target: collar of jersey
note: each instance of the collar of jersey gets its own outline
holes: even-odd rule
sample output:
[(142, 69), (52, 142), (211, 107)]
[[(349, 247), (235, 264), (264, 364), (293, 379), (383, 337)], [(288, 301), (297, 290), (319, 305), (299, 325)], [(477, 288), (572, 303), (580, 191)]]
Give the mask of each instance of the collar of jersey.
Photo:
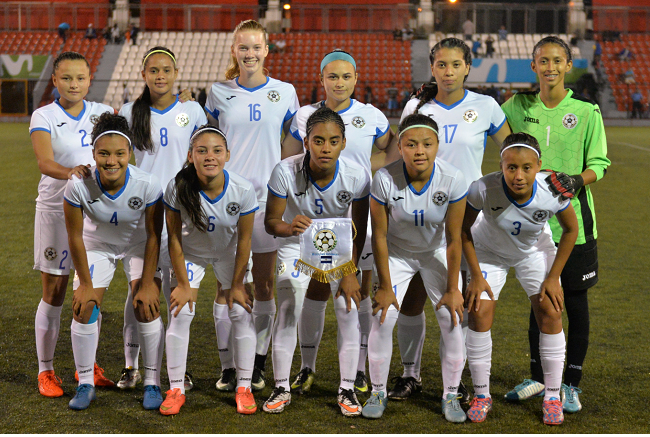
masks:
[(540, 107), (544, 110), (550, 111), (555, 110), (559, 108), (565, 104), (571, 97), (573, 93), (573, 92), (570, 88), (566, 88), (567, 92), (567, 94), (557, 106), (553, 108), (548, 108), (541, 99), (539, 91), (536, 95), (536, 98)]
[(155, 108), (151, 107), (150, 108), (151, 111), (157, 114), (163, 115), (170, 111), (179, 101), (178, 96), (174, 96), (176, 97), (174, 102), (163, 110), (159, 110)]
[(229, 184), (229, 175), (227, 171), (223, 169), (224, 177), (225, 177), (224, 182), (224, 186), (222, 192), (214, 199), (212, 199), (206, 194), (201, 190), (200, 193), (204, 199), (210, 203), (211, 204), (216, 204), (225, 194)]
[(429, 179), (427, 182), (420, 191), (416, 191), (411, 184), (405, 164), (404, 162), (403, 165), (403, 170), (405, 178), (408, 184), (409, 189), (416, 195), (420, 195), (427, 191), (431, 183), (433, 177), (435, 173), (436, 165), (434, 160), (434, 165)]
[(109, 194), (104, 188), (101, 183), (100, 176), (97, 167), (95, 170), (95, 174), (96, 180), (100, 189), (108, 198), (112, 200), (116, 200), (123, 193), (127, 186), (129, 180), (130, 174), (130, 169), (127, 167), (125, 180), (122, 188), (114, 195)]
[(58, 99), (56, 99), (55, 102), (67, 116), (76, 121), (80, 121), (83, 116), (85, 112), (86, 108), (86, 101), (82, 99), (83, 104), (83, 108), (82, 110), (77, 117), (74, 117), (63, 108)]
[(522, 208), (528, 206), (534, 199), (536, 194), (537, 188), (537, 180), (535, 179), (533, 186), (533, 190), (531, 196), (529, 200), (522, 204), (519, 203), (511, 197), (508, 191), (508, 187), (505, 181), (505, 179), (502, 175), (502, 184), (504, 192), (509, 201), (518, 208)]
[(239, 84), (238, 77), (236, 77), (235, 80), (236, 84), (241, 88), (247, 91), (252, 92), (253, 92), (262, 88), (268, 84), (270, 79), (269, 77), (266, 77), (266, 82), (254, 88), (249, 88), (242, 86), (244, 85)]
[(318, 191), (322, 192), (326, 190), (336, 181), (339, 171), (339, 165), (340, 161), (338, 159), (336, 163), (335, 173), (331, 181), (324, 187), (320, 187), (313, 179), (310, 174), (310, 180), (314, 186)]
[(444, 109), (449, 110), (450, 110), (461, 104), (465, 99), (468, 95), (468, 90), (465, 90), (464, 96), (458, 101), (452, 105), (448, 106), (438, 101), (434, 98), (433, 101), (437, 104)]
[[(355, 100), (354, 99), (350, 99), (350, 105), (346, 108), (337, 112), (338, 114), (342, 114), (346, 112), (351, 109), (354, 104)], [(324, 107), (325, 105), (325, 101), (321, 101), (320, 106), (320, 107)]]

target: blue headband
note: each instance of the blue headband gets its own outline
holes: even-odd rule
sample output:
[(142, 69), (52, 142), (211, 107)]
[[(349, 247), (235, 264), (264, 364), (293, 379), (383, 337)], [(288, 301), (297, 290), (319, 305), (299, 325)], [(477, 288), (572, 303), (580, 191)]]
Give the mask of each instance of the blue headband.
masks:
[(356, 63), (353, 57), (347, 53), (340, 51), (333, 51), (325, 56), (322, 61), (320, 67), (322, 73), (326, 65), (334, 61), (338, 60), (342, 60), (351, 63), (356, 72)]

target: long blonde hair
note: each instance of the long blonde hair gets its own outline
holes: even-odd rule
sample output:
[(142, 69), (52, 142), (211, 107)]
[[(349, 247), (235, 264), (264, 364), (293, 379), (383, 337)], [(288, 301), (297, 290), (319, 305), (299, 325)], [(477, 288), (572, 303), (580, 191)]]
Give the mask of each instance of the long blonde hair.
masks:
[[(238, 24), (233, 33), (233, 41), (231, 46), (231, 55), (229, 64), (225, 74), (226, 80), (231, 80), (239, 76), (240, 76), (240, 69), (236, 58), (232, 53), (232, 49), (235, 43), (237, 33), (241, 31), (258, 31), (263, 33), (265, 42), (265, 45), (268, 45), (268, 35), (265, 29), (261, 24), (254, 20), (245, 20)], [(264, 69), (265, 73), (266, 69)]]

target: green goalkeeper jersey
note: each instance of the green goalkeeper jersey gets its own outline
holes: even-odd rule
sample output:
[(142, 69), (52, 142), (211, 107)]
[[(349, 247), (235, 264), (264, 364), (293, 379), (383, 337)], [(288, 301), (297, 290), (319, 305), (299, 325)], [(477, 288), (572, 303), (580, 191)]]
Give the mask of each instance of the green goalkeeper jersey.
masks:
[[(535, 137), (539, 143), (542, 153), (542, 168), (563, 172), (572, 175), (580, 174), (587, 169), (594, 170), (598, 181), (603, 177), (610, 162), (607, 156), (607, 145), (602, 117), (598, 105), (568, 89), (568, 93), (557, 107), (550, 109), (542, 102), (537, 92), (528, 92), (518, 93), (503, 104), (502, 108), (506, 115), (513, 132), (525, 132)], [(579, 190), (571, 202), (577, 215), (580, 231), (576, 244), (582, 244), (597, 238), (596, 219), (593, 198), (588, 185)], [(549, 220), (555, 243), (559, 242), (562, 232), (556, 216)]]

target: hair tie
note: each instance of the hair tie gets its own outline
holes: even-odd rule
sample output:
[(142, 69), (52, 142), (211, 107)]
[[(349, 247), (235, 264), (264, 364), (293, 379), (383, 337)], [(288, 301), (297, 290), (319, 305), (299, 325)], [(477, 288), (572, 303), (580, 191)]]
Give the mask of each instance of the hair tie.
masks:
[(438, 135), (438, 131), (432, 127), (428, 125), (420, 124), (416, 124), (418, 125), (413, 125), (408, 127), (404, 129), (398, 133), (398, 138), (401, 138), (404, 133), (409, 130), (415, 128), (424, 128), (432, 130), (436, 135), (437, 137)]
[(343, 51), (339, 50), (335, 50), (324, 57), (321, 63), (320, 68), (322, 73), (326, 65), (334, 61), (338, 60), (342, 60), (351, 63), (356, 72), (356, 63), (353, 57), (349, 54)]
[(167, 54), (173, 61), (176, 66), (176, 60), (174, 56), (168, 51), (166, 50), (159, 49), (151, 52), (147, 54), (144, 58), (142, 64), (144, 70), (144, 68), (147, 60), (149, 56), (153, 55), (151, 54), (162, 53)]
[(516, 147), (522, 147), (527, 148), (534, 151), (538, 157), (539, 158), (540, 157), (540, 153), (533, 147), (527, 144), (521, 143), (517, 143), (508, 146), (502, 149), (500, 153), (501, 157), (505, 151), (511, 148)]
[(110, 130), (103, 132), (95, 138), (92, 144), (93, 148), (99, 139), (103, 136), (110, 134), (116, 134), (126, 138), (129, 144), (129, 147), (132, 147), (132, 143), (130, 138), (125, 134), (122, 132), (115, 130)]

